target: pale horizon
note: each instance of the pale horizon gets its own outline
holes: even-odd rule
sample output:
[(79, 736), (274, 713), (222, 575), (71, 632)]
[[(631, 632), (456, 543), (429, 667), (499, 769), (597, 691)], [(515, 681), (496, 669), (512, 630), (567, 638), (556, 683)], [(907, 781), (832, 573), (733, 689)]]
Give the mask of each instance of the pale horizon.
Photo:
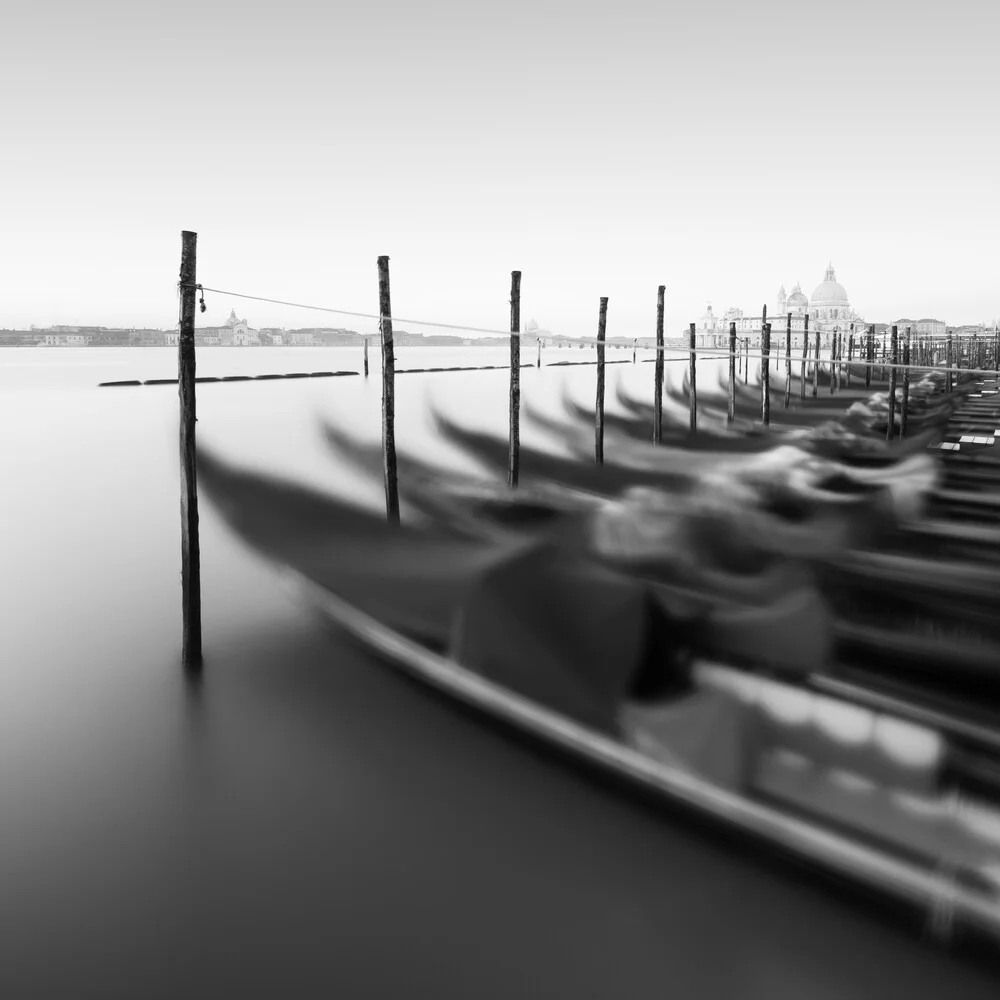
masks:
[[(809, 296), (831, 261), (854, 309), (870, 323), (931, 316), (955, 326), (994, 321), (998, 315), (993, 239), (1000, 213), (994, 174), (1000, 143), (991, 125), (1000, 109), (990, 42), (1000, 35), (1000, 6), (960, 1), (933, 11), (887, 0), (828, 5), (703, 3), (675, 10), (638, 4), (419, 3), (318, 8), (293, 0), (277, 8), (223, 2), (124, 5), (104, 2), (24, 5), (6, 18), (11, 51), (0, 71), (6, 94), (19, 94), (6, 108), (2, 204), (0, 328), (69, 324), (169, 328), (176, 322), (180, 230), (199, 233), (198, 279), (209, 286), (369, 313), (377, 312), (376, 257), (391, 257), (393, 313), (399, 316), (502, 330), (508, 326), (509, 271), (522, 270), (522, 318), (565, 336), (593, 336), (600, 296), (609, 295), (608, 337), (652, 336), (658, 284), (666, 285), (666, 330), (672, 336), (712, 306), (719, 317), (732, 305), (752, 315), (798, 282)], [(199, 324), (220, 325), (233, 307), (256, 327), (341, 326), (371, 332), (368, 322), (211, 295)]]

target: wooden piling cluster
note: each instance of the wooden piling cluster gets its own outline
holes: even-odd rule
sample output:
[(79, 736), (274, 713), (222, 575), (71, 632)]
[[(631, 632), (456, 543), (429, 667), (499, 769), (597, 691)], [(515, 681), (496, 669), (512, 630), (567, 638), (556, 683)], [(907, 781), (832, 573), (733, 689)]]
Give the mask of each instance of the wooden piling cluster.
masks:
[[(202, 638), (199, 533), (195, 438), (197, 417), (195, 395), (196, 376), (195, 335), (197, 233), (182, 232), (178, 369), (180, 432), (183, 666), (194, 673), (202, 666)], [(395, 441), (394, 364), (392, 319), (388, 256), (377, 258), (380, 339), (382, 355), (382, 433), (386, 521), (396, 525), (400, 519)], [(940, 359), (938, 341), (913, 337), (908, 326), (901, 346), (897, 326), (892, 326), (889, 345), (882, 337), (882, 372), (889, 366), (887, 440), (894, 439), (896, 407), (900, 406), (899, 436), (907, 436), (911, 367), (933, 367)], [(520, 446), (520, 325), (521, 271), (512, 271), (510, 291), (510, 364), (508, 485), (513, 488), (518, 486)], [(947, 391), (955, 387), (951, 369), (966, 361), (971, 369), (1000, 364), (1000, 328), (989, 338), (974, 336), (956, 343), (949, 329), (946, 342)], [(595, 462), (604, 462), (607, 312), (609, 297), (600, 297), (596, 343)], [(664, 340), (664, 285), (657, 290), (653, 442), (660, 445), (663, 436)], [(741, 364), (745, 384), (749, 378), (750, 337), (738, 340), (736, 322), (730, 322), (728, 333), (728, 424), (736, 420), (736, 387)], [(865, 388), (870, 388), (877, 352), (875, 328), (872, 324), (856, 335), (853, 323), (847, 339), (846, 384), (849, 389), (856, 347), (858, 362), (865, 365)], [(816, 330), (810, 342), (809, 313), (803, 316), (803, 337), (800, 364), (800, 400), (805, 400), (811, 346), (813, 347), (811, 395), (817, 397), (821, 356), (821, 332)], [(770, 425), (771, 325), (764, 305), (761, 322), (761, 420), (764, 428)], [(689, 402), (690, 432), (698, 431), (696, 323), (688, 326)], [(844, 331), (837, 330), (830, 336), (829, 389), (831, 396), (840, 390), (844, 373)], [(792, 365), (792, 312), (786, 315), (784, 408), (789, 408)], [(364, 375), (369, 376), (368, 337), (364, 339)], [(541, 341), (538, 337), (536, 367), (541, 367)], [(637, 338), (633, 339), (632, 364), (636, 364)]]

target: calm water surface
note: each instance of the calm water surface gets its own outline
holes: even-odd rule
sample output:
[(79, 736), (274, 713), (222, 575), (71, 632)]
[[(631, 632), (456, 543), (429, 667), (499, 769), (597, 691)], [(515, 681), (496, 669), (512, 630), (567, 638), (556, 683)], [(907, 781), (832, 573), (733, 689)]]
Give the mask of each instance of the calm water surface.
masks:
[[(0, 351), (0, 450), (5, 470), (0, 535), (3, 641), (0, 663), (0, 997), (660, 997), (822, 998), (908, 996), (996, 997), (996, 982), (854, 906), (716, 842), (510, 739), (400, 678), (321, 625), (282, 591), (270, 570), (232, 538), (206, 502), (201, 505), (206, 676), (198, 692), (186, 687), (178, 667), (180, 620), (176, 386), (97, 390), (99, 380), (174, 376), (177, 358), (171, 349)], [(379, 488), (355, 481), (330, 461), (316, 428), (322, 416), (378, 438), (380, 384), (373, 350), (372, 377), (199, 386), (199, 439), (238, 459), (379, 502)], [(429, 401), (480, 425), (505, 426), (508, 374), (502, 371), (408, 376), (397, 381), (399, 446), (450, 459), (426, 428)], [(361, 368), (360, 351), (344, 349), (203, 349), (199, 375)], [(552, 404), (566, 379), (581, 400), (593, 394), (594, 368), (524, 370), (524, 399)], [(400, 349), (397, 367), (505, 362), (505, 350)], [(639, 391), (652, 390), (652, 364), (612, 368)], [(545, 360), (579, 360), (590, 351), (549, 350)]]

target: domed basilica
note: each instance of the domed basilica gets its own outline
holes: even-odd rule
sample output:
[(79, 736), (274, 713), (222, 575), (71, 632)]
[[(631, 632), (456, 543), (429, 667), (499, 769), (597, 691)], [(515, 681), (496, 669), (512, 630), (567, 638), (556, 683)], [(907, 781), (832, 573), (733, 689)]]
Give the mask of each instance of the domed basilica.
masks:
[[(823, 280), (808, 299), (797, 283), (789, 294), (783, 286), (779, 289), (773, 306), (768, 306), (768, 318), (772, 325), (772, 337), (782, 341), (790, 314), (793, 342), (800, 344), (807, 314), (810, 333), (820, 332), (825, 342), (837, 331), (848, 332), (852, 323), (863, 323), (862, 319), (851, 307), (846, 290), (836, 279), (832, 262), (826, 270)], [(762, 324), (762, 314), (745, 315), (741, 309), (731, 308), (721, 317), (715, 317), (710, 306), (697, 325), (701, 341), (706, 344), (721, 344), (727, 335), (730, 322), (735, 322), (738, 336), (750, 338), (753, 344), (759, 343)]]

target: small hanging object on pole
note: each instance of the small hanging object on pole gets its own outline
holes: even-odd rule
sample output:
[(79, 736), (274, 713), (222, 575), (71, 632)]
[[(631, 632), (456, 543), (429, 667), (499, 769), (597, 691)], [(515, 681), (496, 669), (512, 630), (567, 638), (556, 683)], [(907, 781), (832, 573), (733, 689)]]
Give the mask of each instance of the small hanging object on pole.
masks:
[(517, 487), (519, 478), (519, 449), (520, 361), (520, 293), (521, 271), (511, 271), (510, 311), (510, 373), (509, 396), (509, 436), (508, 485), (512, 488)]

